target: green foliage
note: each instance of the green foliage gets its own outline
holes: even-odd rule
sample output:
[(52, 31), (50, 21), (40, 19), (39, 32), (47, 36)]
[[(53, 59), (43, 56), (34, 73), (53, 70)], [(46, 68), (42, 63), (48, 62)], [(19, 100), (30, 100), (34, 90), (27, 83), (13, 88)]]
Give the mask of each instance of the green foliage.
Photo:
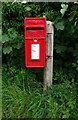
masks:
[(57, 53), (65, 52), (65, 50), (67, 50), (65, 46), (61, 46), (57, 44), (55, 47)]
[[(22, 48), (23, 41), (24, 39), (23, 40), (23, 35), (19, 35), (17, 31), (14, 30), (16, 29), (11, 28), (9, 30), (8, 28), (8, 33), (3, 35), (2, 39), (2, 43), (4, 43), (3, 46), (4, 44), (3, 49), (3, 53), (6, 54), (10, 54), (8, 53), (12, 52), (13, 49), (18, 49)], [(21, 42), (20, 43), (20, 41), (21, 41)]]
[(61, 5), (62, 9), (60, 11), (62, 15), (63, 17), (68, 7), (68, 5), (62, 4)]
[[(35, 74), (33, 74), (29, 71), (25, 70), (21, 70), (21, 71), (16, 69), (15, 67), (11, 67), (10, 69), (9, 67), (9, 73), (6, 75), (4, 73), (3, 80), (3, 118), (44, 118), (45, 115), (45, 118), (63, 119), (64, 118), (77, 118), (76, 111), (76, 83), (75, 85), (73, 80), (71, 84), (70, 84), (69, 80), (65, 80), (62, 84), (55, 85), (50, 87), (48, 91), (48, 95), (47, 96), (42, 93), (42, 83), (36, 81)], [(5, 65), (3, 72), (7, 71), (7, 69)], [(62, 73), (62, 77), (64, 76)], [(14, 77), (11, 76), (15, 75), (14, 76)], [(5, 81), (7, 80), (8, 78), (8, 81)], [(30, 73), (30, 77), (29, 75)], [(6, 76), (6, 80), (5, 79)]]
[(59, 17), (58, 16), (54, 22), (54, 24), (57, 30), (64, 30), (64, 21)]
[(16, 117), (14, 118), (18, 117), (19, 118), (23, 115), (26, 108), (27, 97), (25, 92), (19, 88), (19, 87), (14, 84), (15, 85), (11, 85), (3, 90), (3, 104), (4, 102), (3, 107), (3, 116), (6, 118), (13, 118)]

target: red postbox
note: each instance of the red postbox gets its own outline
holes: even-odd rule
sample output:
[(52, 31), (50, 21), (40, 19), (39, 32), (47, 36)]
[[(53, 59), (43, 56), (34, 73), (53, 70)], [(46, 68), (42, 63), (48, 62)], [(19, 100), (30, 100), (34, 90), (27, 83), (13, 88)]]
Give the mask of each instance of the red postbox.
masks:
[(25, 46), (25, 66), (28, 67), (45, 67), (46, 50), (46, 19), (44, 18), (25, 18), (24, 21), (24, 30)]

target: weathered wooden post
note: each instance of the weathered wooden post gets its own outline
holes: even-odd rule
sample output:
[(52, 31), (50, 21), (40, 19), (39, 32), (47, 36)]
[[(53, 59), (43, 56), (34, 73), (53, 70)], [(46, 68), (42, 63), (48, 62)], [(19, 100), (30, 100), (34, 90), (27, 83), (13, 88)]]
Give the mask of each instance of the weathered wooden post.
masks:
[(49, 87), (50, 85), (51, 87), (53, 80), (52, 81), (53, 77), (53, 45), (54, 33), (54, 29), (51, 21), (47, 21), (46, 25), (47, 23), (47, 34), (46, 47), (46, 67), (44, 69), (44, 79), (43, 77), (44, 81), (44, 93)]

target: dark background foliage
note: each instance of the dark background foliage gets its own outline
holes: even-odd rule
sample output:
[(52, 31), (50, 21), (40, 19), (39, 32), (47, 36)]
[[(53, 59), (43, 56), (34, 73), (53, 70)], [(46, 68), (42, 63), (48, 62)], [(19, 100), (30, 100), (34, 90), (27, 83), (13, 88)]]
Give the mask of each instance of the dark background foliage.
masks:
[[(57, 2), (41, 2), (37, 3), (33, 2), (28, 2), (25, 4), (19, 3), (21, 2), (12, 3), (4, 2), (6, 3), (1, 3), (3, 4), (2, 15), (2, 40), (3, 46), (2, 50), (3, 56), (3, 118), (9, 118), (7, 117), (14, 118), (18, 118), (22, 117), (23, 118), (43, 118), (44, 116), (47, 118), (70, 118), (77, 119), (77, 97), (78, 75), (78, 22), (78, 2), (65, 3)], [(52, 23), (54, 27), (54, 62), (53, 81), (53, 85), (48, 91), (48, 96), (46, 96), (42, 93), (43, 83), (43, 69), (39, 68), (25, 68), (24, 51), (24, 18), (27, 17), (46, 17), (46, 19), (52, 21)]]

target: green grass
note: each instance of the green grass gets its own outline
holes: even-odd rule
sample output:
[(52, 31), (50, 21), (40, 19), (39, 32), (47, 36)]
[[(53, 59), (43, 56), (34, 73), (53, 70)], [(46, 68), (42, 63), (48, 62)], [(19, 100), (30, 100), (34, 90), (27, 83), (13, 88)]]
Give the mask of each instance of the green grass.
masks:
[(73, 80), (72, 83), (68, 80), (65, 80), (65, 82), (51, 86), (48, 91), (47, 90), (48, 95), (44, 95), (43, 92), (42, 83), (37, 81), (36, 78), (36, 77), (32, 72), (25, 70), (20, 70), (22, 71), (15, 69), (17, 68), (10, 68), (9, 74), (8, 72), (7, 74), (5, 69), (3, 69), (4, 74), (3, 72), (3, 118), (52, 118), (59, 119), (65, 118), (63, 119), (70, 118), (76, 119), (77, 117), (76, 97), (76, 85)]

